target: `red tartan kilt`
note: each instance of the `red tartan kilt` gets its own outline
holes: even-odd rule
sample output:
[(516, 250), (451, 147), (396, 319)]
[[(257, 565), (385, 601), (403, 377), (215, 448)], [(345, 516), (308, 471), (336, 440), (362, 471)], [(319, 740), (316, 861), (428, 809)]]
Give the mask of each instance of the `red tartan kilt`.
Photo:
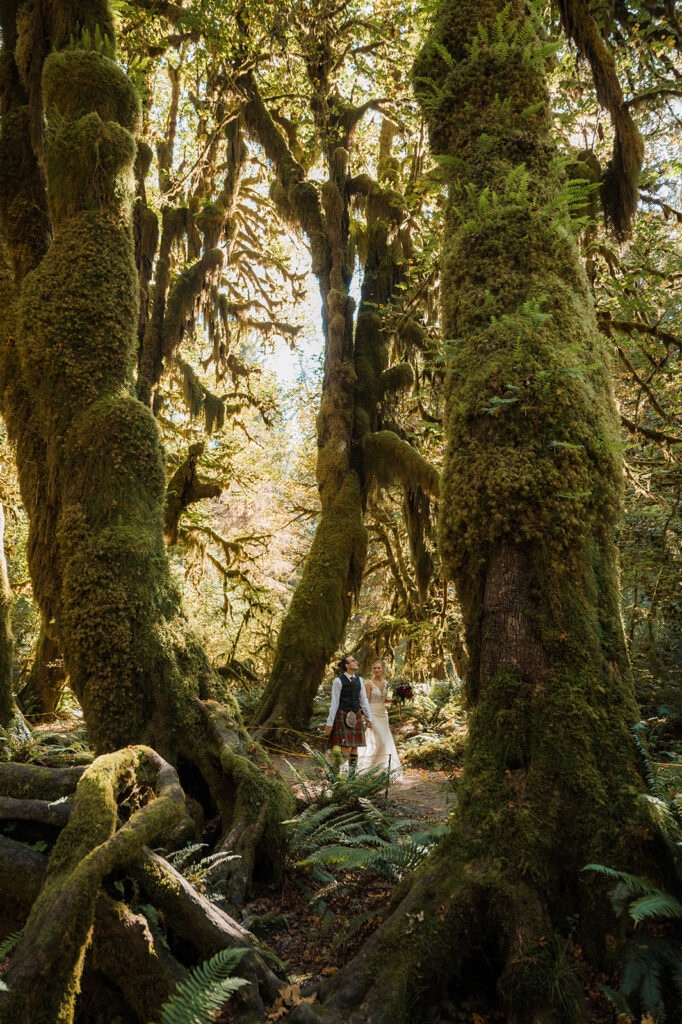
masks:
[(364, 718), (362, 712), (356, 713), (356, 726), (353, 730), (345, 724), (345, 712), (339, 709), (336, 714), (331, 732), (328, 739), (328, 747), (337, 746), (351, 748), (365, 746), (365, 735)]

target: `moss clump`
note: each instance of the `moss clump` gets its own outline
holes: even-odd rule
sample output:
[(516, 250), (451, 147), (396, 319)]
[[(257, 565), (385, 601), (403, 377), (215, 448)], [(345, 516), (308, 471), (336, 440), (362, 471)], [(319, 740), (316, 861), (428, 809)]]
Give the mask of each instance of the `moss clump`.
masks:
[(382, 395), (390, 395), (400, 391), (405, 390), (413, 385), (414, 381), (414, 375), (411, 364), (404, 362), (393, 365), (382, 373), (380, 379), (380, 387)]
[(419, 487), (426, 493), (438, 498), (440, 491), (440, 475), (433, 465), (417, 452), (415, 448), (392, 431), (384, 430), (366, 435), (364, 439), (365, 458), (368, 471), (380, 485), (388, 485), (399, 481), (407, 487)]
[(139, 96), (132, 83), (123, 70), (101, 53), (91, 50), (70, 48), (66, 50), (53, 52), (46, 59), (43, 66), (42, 85), (44, 104), (49, 127), (51, 119), (78, 121), (94, 111), (104, 122), (115, 122), (124, 130), (134, 135), (139, 131), (141, 124), (141, 105)]

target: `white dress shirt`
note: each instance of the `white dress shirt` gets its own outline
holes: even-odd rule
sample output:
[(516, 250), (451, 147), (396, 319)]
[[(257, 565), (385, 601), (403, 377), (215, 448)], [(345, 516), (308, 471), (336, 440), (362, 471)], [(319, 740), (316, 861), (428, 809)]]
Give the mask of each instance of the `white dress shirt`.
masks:
[[(336, 677), (332, 684), (332, 693), (331, 706), (326, 725), (330, 727), (333, 726), (339, 704), (342, 687), (342, 682), (340, 677)], [(359, 700), (361, 708), (364, 713), (367, 720), (372, 722), (372, 716), (363, 681), (361, 677), (356, 677), (360, 679), (360, 691)], [(344, 675), (350, 680), (354, 677), (346, 672)]]

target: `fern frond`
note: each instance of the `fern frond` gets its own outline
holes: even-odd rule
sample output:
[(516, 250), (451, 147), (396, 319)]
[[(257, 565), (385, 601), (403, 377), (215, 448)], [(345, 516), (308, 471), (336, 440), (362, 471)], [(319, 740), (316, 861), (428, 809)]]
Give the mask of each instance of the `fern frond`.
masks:
[(194, 843), (186, 846), (165, 856), (165, 858), (176, 870), (181, 871), (183, 867), (198, 851), (207, 847), (207, 843)]
[(151, 904), (142, 904), (137, 908), (142, 915), (146, 918), (152, 935), (167, 951), (169, 947), (166, 936), (161, 924), (158, 913), (157, 908)]
[(450, 71), (454, 71), (456, 67), (456, 60), (443, 44), (439, 42), (434, 42), (433, 45), (434, 48)]
[(221, 1009), (229, 996), (238, 989), (250, 983), (246, 979), (230, 976), (249, 949), (222, 949), (214, 956), (192, 970), (188, 979), (178, 986), (173, 996), (162, 1006), (161, 1024), (208, 1024)]
[(0, 944), (0, 959), (5, 958), (16, 946), (20, 940), (24, 930), (22, 929), (7, 936)]
[(682, 919), (682, 904), (674, 897), (662, 890), (656, 890), (641, 897), (630, 904), (629, 909), (629, 915), (637, 925), (647, 919), (658, 917), (675, 918)]

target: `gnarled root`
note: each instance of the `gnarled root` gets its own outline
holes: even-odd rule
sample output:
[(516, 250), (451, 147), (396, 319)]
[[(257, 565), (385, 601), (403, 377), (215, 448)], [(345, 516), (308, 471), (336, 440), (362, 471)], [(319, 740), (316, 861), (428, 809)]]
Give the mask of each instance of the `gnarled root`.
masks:
[(194, 889), (185, 878), (161, 857), (145, 849), (133, 867), (132, 874), (154, 906), (164, 913), (169, 929), (172, 947), (174, 938), (194, 948), (200, 960), (209, 958), (223, 948), (253, 948), (253, 953), (246, 954), (240, 963), (239, 974), (251, 982), (251, 991), (245, 989), (238, 994), (237, 1001), (243, 1004), (245, 995), (262, 1017), (264, 1003), (272, 1002), (282, 983), (267, 966), (258, 951), (261, 946), (251, 933)]
[[(92, 1023), (100, 1010), (145, 1024), (158, 1016), (160, 1006), (186, 976), (188, 967), (226, 948), (253, 948), (241, 961), (239, 973), (251, 983), (233, 997), (239, 1020), (263, 1020), (265, 1004), (273, 1000), (282, 983), (265, 964), (258, 941), (249, 932), (195, 890), (166, 860), (151, 852), (145, 844), (175, 826), (184, 812), (184, 796), (174, 769), (147, 747), (130, 748), (98, 758), (88, 769), (48, 769), (25, 765), (0, 765), (0, 795), (0, 816), (62, 830), (50, 858), (0, 835), (0, 880), (3, 899), (0, 908), (0, 936), (24, 927), (22, 937), (3, 979), (10, 991), (0, 994), (0, 1022), (16, 1024)], [(142, 899), (155, 908), (167, 934), (167, 947), (150, 921), (101, 889), (102, 882), (112, 870), (123, 868)], [(132, 800), (135, 809), (124, 825), (119, 816)], [(76, 789), (74, 800), (54, 803)]]
[(221, 704), (214, 701), (201, 702), (205, 725), (208, 729), (209, 741), (205, 754), (199, 763), (201, 770), (217, 800), (223, 824), (221, 850), (238, 856), (217, 866), (210, 876), (212, 883), (222, 882), (229, 905), (238, 906), (243, 903), (246, 889), (252, 877), (264, 874), (277, 883), (281, 878), (284, 861), (284, 836), (282, 822), (293, 814), (294, 800), (289, 787), (272, 765), (264, 749), (253, 741), (243, 728), (236, 726)]
[[(70, 822), (60, 835), (50, 858), (45, 881), (24, 928), (22, 937), (3, 979), (10, 991), (0, 994), (0, 1023), (5, 1024), (71, 1024), (86, 950), (91, 937), (96, 899), (102, 880), (115, 868), (130, 862), (146, 843), (180, 819), (184, 806), (184, 796), (174, 769), (149, 748), (137, 747), (102, 756), (86, 769), (78, 785)], [(120, 787), (135, 777), (140, 785), (155, 783), (156, 797), (134, 812), (128, 821), (117, 829), (118, 808), (116, 798)]]

